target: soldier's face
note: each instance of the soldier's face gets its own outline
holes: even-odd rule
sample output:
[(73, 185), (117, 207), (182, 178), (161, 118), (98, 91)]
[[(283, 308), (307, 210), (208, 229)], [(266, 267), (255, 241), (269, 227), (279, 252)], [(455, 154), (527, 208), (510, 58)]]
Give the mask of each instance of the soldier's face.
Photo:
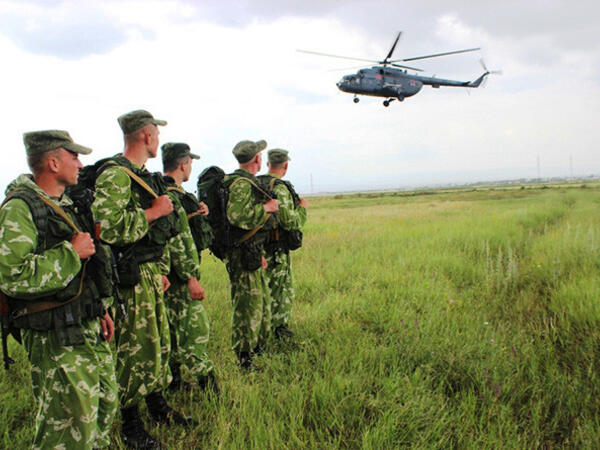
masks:
[(79, 171), (83, 166), (79, 159), (79, 155), (76, 153), (68, 151), (61, 147), (56, 156), (56, 177), (58, 181), (65, 186), (75, 185), (78, 179)]
[(159, 145), (159, 128), (155, 125), (150, 125), (148, 132), (149, 132), (148, 139), (148, 149), (149, 157), (153, 158), (157, 156), (157, 153)]

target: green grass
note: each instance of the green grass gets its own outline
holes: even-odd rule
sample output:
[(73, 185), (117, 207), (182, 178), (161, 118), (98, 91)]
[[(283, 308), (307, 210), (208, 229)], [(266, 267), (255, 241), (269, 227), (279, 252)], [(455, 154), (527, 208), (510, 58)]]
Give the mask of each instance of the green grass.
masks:
[[(171, 448), (310, 449), (337, 448), (600, 448), (600, 231), (598, 221), (600, 190), (597, 184), (536, 187), (486, 188), (418, 192), (345, 195), (312, 199), (303, 248), (293, 254), (297, 294), (292, 325), (301, 343), (296, 347), (272, 343), (265, 355), (258, 357), (259, 372), (242, 374), (230, 349), (231, 310), (227, 277), (222, 264), (211, 256), (203, 257), (203, 283), (209, 295), (205, 301), (211, 320), (210, 352), (221, 380), (222, 398), (218, 403), (198, 391), (169, 398), (202, 424), (195, 430), (157, 426), (151, 430)], [(27, 361), (21, 348), (11, 341), (12, 354), (18, 361), (9, 373), (1, 371), (0, 445), (6, 448), (27, 448), (33, 431), (33, 410)], [(116, 448), (121, 448), (117, 420), (114, 432)]]

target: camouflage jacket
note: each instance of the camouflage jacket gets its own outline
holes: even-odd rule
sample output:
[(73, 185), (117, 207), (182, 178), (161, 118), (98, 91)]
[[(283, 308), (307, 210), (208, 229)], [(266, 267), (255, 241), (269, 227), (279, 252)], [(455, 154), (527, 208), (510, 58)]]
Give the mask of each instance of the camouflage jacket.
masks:
[[(238, 181), (231, 187), (226, 211), (229, 222), (236, 227), (246, 230), (251, 230), (265, 222), (266, 218), (266, 212), (262, 203), (257, 203), (250, 183), (246, 181)], [(225, 185), (236, 176), (235, 173), (226, 175), (223, 181)], [(254, 178), (250, 172), (240, 168), (239, 172), (244, 171)]]
[[(295, 207), (291, 194), (285, 185), (281, 183), (276, 183), (273, 188), (273, 190), (279, 203), (277, 215), (279, 225), (286, 230), (299, 230), (305, 225), (307, 218), (307, 210), (302, 206)], [(265, 174), (268, 176), (274, 178), (278, 178), (275, 174)]]
[[(102, 240), (112, 245), (123, 246), (133, 243), (141, 239), (147, 234), (149, 227), (145, 212), (135, 190), (131, 188), (132, 181), (127, 173), (117, 165), (104, 170), (96, 180), (95, 199), (92, 207), (94, 218), (100, 222), (100, 236)], [(135, 208), (128, 207), (133, 197)]]
[[(26, 202), (20, 199), (13, 199), (8, 201), (0, 211), (0, 289), (8, 295), (19, 298), (36, 297), (53, 294), (66, 287), (80, 271), (82, 267), (81, 261), (70, 241), (63, 241), (41, 253), (36, 253), (38, 233), (29, 208)], [(10, 184), (6, 190), (7, 194), (16, 188), (24, 188), (31, 189), (48, 198), (46, 193), (35, 184), (31, 175), (23, 174)], [(64, 194), (57, 202), (61, 206), (69, 206), (73, 202)]]
[(168, 194), (173, 203), (174, 209), (178, 217), (178, 222), (177, 226), (179, 234), (171, 238), (167, 245), (164, 260), (170, 269), (171, 274), (175, 273), (180, 280), (186, 281), (194, 277), (200, 280), (200, 264), (196, 247), (189, 225), (186, 212), (175, 192), (170, 191)]

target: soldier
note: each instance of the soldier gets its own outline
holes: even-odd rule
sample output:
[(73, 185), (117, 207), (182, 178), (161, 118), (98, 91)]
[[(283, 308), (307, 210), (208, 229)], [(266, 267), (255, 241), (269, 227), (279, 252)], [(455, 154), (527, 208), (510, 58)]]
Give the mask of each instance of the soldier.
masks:
[(223, 186), (230, 190), (226, 214), (231, 226), (233, 248), (226, 262), (231, 284), (231, 295), (234, 312), (232, 322), (232, 346), (239, 359), (241, 367), (245, 369), (251, 369), (253, 355), (260, 352), (269, 336), (271, 327), (271, 306), (263, 245), (266, 237), (265, 233), (272, 225), (271, 214), (278, 210), (278, 201), (267, 195), (259, 186), (255, 175), (261, 168), (261, 151), (266, 148), (266, 141), (241, 141), (233, 148), (233, 153), (239, 164), (239, 169), (223, 178)]
[(124, 151), (107, 162), (101, 169), (95, 185), (95, 200), (92, 206), (94, 216), (99, 223), (101, 238), (115, 249), (120, 277), (119, 291), (127, 309), (127, 319), (118, 323), (116, 372), (120, 390), (120, 402), (122, 417), (122, 435), (125, 443), (134, 448), (158, 448), (159, 444), (144, 429), (138, 410), (138, 404), (145, 399), (151, 417), (160, 423), (191, 424), (191, 419), (182, 416), (167, 405), (162, 393), (171, 380), (169, 366), (170, 339), (163, 293), (169, 286), (168, 278), (161, 273), (161, 260), (167, 241), (177, 233), (177, 219), (161, 175), (148, 172), (144, 166), (148, 158), (156, 158), (159, 142), (158, 125), (164, 126), (167, 122), (155, 119), (148, 111), (138, 110), (119, 116), (118, 121), (124, 135)]
[(190, 385), (181, 379), (181, 365), (185, 368), (190, 376), (197, 377), (199, 386), (203, 389), (210, 387), (217, 396), (219, 392), (213, 364), (206, 351), (209, 337), (209, 325), (207, 313), (201, 301), (205, 296), (204, 290), (198, 281), (200, 277), (200, 263), (199, 254), (202, 248), (206, 247), (203, 242), (204, 235), (211, 231), (204, 218), (208, 213), (208, 207), (182, 188), (182, 183), (189, 180), (193, 160), (201, 158), (192, 153), (189, 146), (184, 143), (167, 143), (162, 146), (163, 171), (170, 196), (177, 208), (180, 218), (179, 235), (169, 242), (171, 266), (169, 277), (171, 285), (165, 296), (171, 334), (171, 354), (170, 365), (173, 376), (170, 389), (175, 390), (182, 388), (189, 389)]
[(22, 174), (7, 187), (5, 202), (0, 212), (0, 289), (7, 295), (12, 325), (21, 329), (21, 338), (31, 364), (33, 393), (37, 406), (36, 427), (33, 448), (58, 448), (81, 449), (102, 448), (110, 445), (109, 433), (117, 407), (117, 389), (113, 357), (108, 343), (113, 335), (113, 322), (106, 309), (111, 301), (112, 280), (103, 274), (110, 273), (109, 249), (93, 241), (91, 234), (94, 226), (90, 216), (83, 215), (64, 192), (66, 187), (76, 184), (81, 163), (77, 154), (89, 154), (92, 150), (74, 143), (67, 131), (49, 130), (25, 133), (24, 140), (29, 166), (34, 176)]
[(307, 203), (305, 199), (298, 196), (291, 183), (282, 179), (287, 173), (289, 161), (288, 151), (281, 149), (270, 149), (268, 153), (268, 174), (258, 177), (262, 185), (274, 193), (279, 203), (279, 209), (277, 213), (278, 229), (272, 234), (277, 237), (266, 244), (267, 256), (267, 271), (272, 301), (272, 328), (278, 339), (294, 337), (289, 327), (292, 304), (295, 296), (290, 256), (289, 252), (298, 248), (301, 244), (302, 235), (300, 230), (306, 222), (307, 216)]

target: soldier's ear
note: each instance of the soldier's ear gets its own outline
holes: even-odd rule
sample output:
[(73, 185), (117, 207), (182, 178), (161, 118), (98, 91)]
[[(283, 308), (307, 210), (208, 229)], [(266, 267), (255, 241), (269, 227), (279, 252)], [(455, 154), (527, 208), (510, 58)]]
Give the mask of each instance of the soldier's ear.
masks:
[(46, 162), (49, 172), (54, 173), (58, 172), (60, 161), (58, 157), (54, 155), (49, 155)]

